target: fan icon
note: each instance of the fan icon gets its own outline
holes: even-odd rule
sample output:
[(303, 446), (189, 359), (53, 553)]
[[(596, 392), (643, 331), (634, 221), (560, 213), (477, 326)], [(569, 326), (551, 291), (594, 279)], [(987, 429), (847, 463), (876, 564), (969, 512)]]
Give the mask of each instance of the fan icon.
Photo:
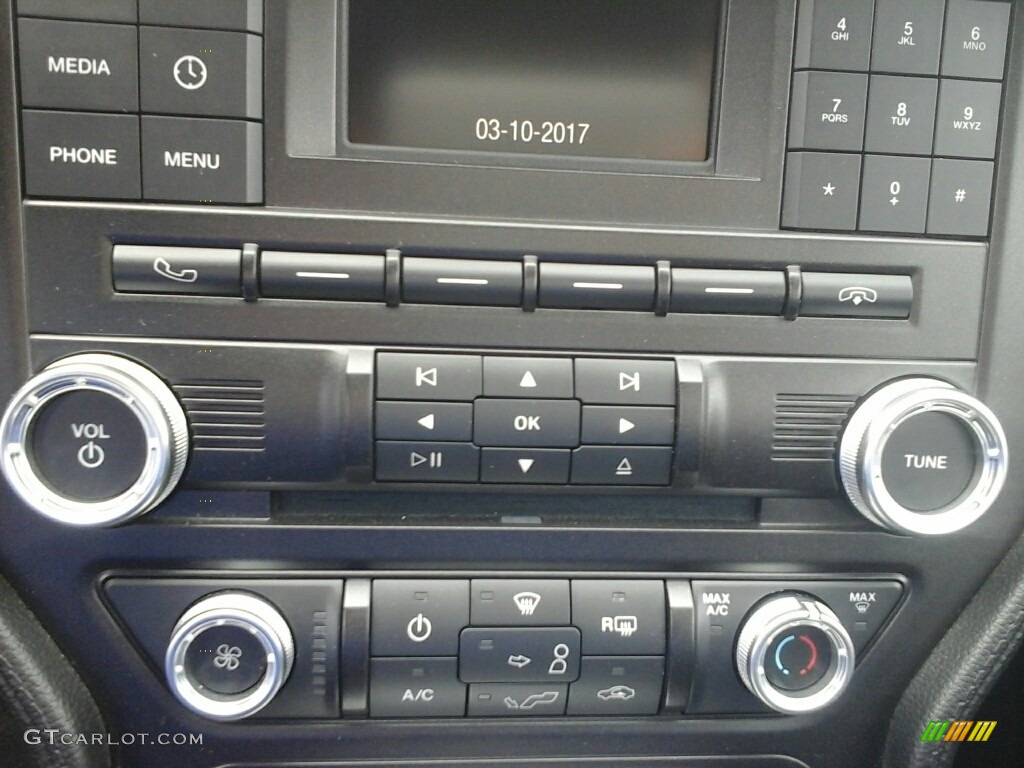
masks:
[(217, 654), (213, 663), (218, 668), (234, 671), (241, 665), (239, 660), (242, 655), (241, 649), (236, 646), (229, 646), (226, 644), (220, 644), (216, 650)]

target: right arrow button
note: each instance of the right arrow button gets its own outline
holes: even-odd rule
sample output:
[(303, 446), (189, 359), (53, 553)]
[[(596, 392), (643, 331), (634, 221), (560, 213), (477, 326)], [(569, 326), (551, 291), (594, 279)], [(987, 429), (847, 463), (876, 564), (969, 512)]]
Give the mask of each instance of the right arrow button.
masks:
[(584, 406), (582, 416), (582, 443), (592, 445), (672, 445), (675, 437), (675, 413), (674, 408), (606, 406)]

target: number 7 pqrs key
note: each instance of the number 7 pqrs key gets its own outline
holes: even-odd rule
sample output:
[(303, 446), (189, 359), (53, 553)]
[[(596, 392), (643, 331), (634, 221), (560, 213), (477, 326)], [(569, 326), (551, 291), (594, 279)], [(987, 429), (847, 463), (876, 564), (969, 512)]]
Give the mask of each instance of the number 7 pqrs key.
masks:
[(789, 149), (818, 149), (844, 151), (859, 151), (863, 148), (868, 80), (867, 75), (827, 72), (796, 72), (793, 77), (789, 138)]

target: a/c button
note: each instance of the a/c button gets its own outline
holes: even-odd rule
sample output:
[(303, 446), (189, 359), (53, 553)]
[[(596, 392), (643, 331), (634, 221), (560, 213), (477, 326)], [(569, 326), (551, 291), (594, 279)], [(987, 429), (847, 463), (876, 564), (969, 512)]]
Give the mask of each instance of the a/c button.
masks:
[(262, 125), (252, 122), (188, 118), (142, 117), (143, 194), (145, 199), (202, 203), (255, 204), (263, 201), (263, 166)]
[(459, 682), (457, 675), (457, 658), (376, 658), (371, 660), (370, 687), (370, 717), (459, 717), (465, 715), (466, 699), (466, 686)]

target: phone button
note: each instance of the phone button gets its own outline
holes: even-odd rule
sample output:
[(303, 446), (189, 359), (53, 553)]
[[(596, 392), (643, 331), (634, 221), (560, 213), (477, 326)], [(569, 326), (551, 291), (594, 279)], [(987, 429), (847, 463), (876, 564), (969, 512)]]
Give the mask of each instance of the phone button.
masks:
[(114, 286), (118, 292), (139, 293), (184, 294), (219, 296), (241, 296), (241, 249), (194, 248), (116, 245), (113, 250), (113, 264)]
[(800, 316), (896, 319), (908, 319), (913, 304), (913, 285), (911, 277), (904, 275), (884, 275), (804, 272), (803, 277), (803, 291), (800, 312)]

